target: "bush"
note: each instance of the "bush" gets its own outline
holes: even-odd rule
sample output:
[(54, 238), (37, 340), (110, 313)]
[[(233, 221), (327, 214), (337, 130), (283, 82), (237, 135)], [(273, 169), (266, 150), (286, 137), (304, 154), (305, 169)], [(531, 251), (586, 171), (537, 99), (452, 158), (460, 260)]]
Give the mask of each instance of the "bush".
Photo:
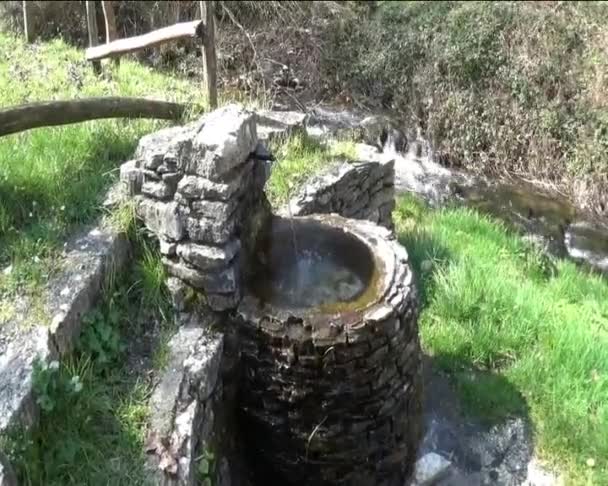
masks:
[(608, 141), (606, 81), (608, 25), (601, 20), (608, 17), (608, 5), (604, 3), (476, 2), (434, 2), (380, 2), (375, 12), (362, 20), (362, 15), (341, 16), (328, 31), (323, 69), (335, 92), (347, 88), (355, 94), (378, 102), (402, 115), (404, 124), (420, 127), (435, 146), (444, 163), (492, 173), (507, 171), (539, 178), (567, 186), (575, 193), (574, 186), (589, 189), (578, 202), (595, 201), (599, 210), (608, 210), (597, 197), (608, 181)]

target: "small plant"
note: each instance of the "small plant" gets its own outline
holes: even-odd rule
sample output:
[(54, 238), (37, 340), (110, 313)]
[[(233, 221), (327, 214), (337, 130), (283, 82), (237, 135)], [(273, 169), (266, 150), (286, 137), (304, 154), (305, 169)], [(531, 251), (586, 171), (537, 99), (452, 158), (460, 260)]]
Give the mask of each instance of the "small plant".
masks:
[(212, 451), (207, 448), (204, 448), (203, 452), (196, 460), (198, 464), (197, 469), (197, 473), (199, 481), (202, 486), (214, 486), (214, 480), (216, 464), (216, 459), (215, 455)]
[(36, 396), (36, 402), (44, 412), (52, 412), (58, 408), (62, 408), (72, 397), (82, 391), (83, 385), (80, 376), (76, 374), (72, 375), (65, 373), (66, 369), (60, 369), (62, 365), (56, 360), (49, 363), (38, 360), (34, 364), (33, 385), (33, 389)]
[(107, 312), (104, 313), (97, 309), (88, 315), (83, 321), (84, 326), (80, 339), (78, 349), (81, 353), (90, 356), (94, 364), (101, 368), (107, 368), (124, 351), (125, 347), (120, 338), (120, 334), (118, 330), (121, 317), (118, 306), (112, 301), (121, 295), (115, 292), (114, 297), (110, 299)]

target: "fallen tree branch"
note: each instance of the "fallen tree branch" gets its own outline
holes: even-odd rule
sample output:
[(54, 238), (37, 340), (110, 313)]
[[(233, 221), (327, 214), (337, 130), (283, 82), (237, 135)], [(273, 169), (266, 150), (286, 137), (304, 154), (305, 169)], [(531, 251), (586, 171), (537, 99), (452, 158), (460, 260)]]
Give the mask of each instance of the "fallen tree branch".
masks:
[(97, 119), (118, 118), (148, 118), (177, 120), (181, 117), (189, 106), (184, 104), (139, 98), (111, 97), (101, 97), (62, 101), (57, 101), (33, 103), (14, 107), (0, 111), (0, 136), (6, 135), (40, 127), (70, 124)]
[(196, 20), (194, 21), (178, 23), (170, 26), (155, 30), (146, 34), (123, 39), (116, 40), (109, 43), (89, 48), (86, 51), (86, 60), (90, 61), (99, 60), (108, 57), (116, 57), (128, 53), (155, 46), (167, 42), (183, 38), (193, 38), (202, 36), (202, 20)]

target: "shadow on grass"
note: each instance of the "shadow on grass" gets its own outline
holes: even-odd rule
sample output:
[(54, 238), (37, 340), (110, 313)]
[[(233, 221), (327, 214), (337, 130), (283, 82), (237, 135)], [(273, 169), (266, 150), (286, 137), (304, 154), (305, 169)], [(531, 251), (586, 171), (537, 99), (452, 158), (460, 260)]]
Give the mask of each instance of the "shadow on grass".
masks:
[[(23, 142), (31, 145), (31, 161), (29, 152), (17, 151), (14, 163), (22, 163), (25, 167), (7, 168), (4, 177), (0, 177), (0, 268), (13, 264), (12, 283), (31, 281), (30, 275), (39, 265), (39, 260), (52, 256), (75, 227), (89, 222), (99, 215), (102, 195), (116, 177), (119, 164), (130, 156), (137, 142), (135, 134), (133, 138), (121, 133), (120, 124), (116, 127), (101, 123), (92, 129), (76, 128), (73, 137), (86, 136), (86, 141), (74, 142), (74, 146), (62, 146), (73, 141), (69, 131), (58, 132), (46, 130), (29, 136)], [(44, 150), (53, 149), (57, 143), (57, 152), (49, 155), (48, 168), (44, 163)], [(13, 143), (22, 143), (20, 138), (16, 136)], [(48, 142), (44, 137), (45, 133), (53, 142)], [(42, 158), (42, 162), (36, 162), (36, 158)], [(5, 156), (9, 159), (10, 151)]]
[(435, 268), (447, 265), (450, 261), (452, 257), (449, 251), (436, 239), (429, 232), (415, 230), (400, 232), (398, 236), (399, 243), (404, 246), (408, 253), (409, 257), (409, 262), (415, 274), (421, 304), (422, 308), (426, 307), (429, 297), (432, 292), (433, 284), (433, 273)]
[[(525, 399), (515, 386), (499, 374), (477, 371), (472, 368), (463, 369), (459, 360), (452, 356), (424, 356), (424, 400), (425, 434), (422, 445), (421, 454), (434, 451), (448, 457), (467, 478), (465, 484), (498, 484), (521, 484), (526, 478), (527, 466), (534, 454), (534, 433)], [(456, 361), (460, 365), (456, 370)]]

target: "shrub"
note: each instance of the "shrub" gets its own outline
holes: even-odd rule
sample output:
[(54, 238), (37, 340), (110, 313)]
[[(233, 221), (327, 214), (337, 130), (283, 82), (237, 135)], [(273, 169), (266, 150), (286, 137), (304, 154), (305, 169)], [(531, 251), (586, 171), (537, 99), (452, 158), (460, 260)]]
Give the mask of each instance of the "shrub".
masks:
[[(335, 91), (347, 89), (357, 95), (377, 102), (401, 114), (405, 124), (422, 128), (444, 163), (492, 173), (507, 171), (548, 180), (569, 187), (582, 203), (594, 199), (593, 193), (581, 194), (573, 188), (581, 186), (599, 193), (608, 180), (608, 141), (606, 79), (608, 25), (601, 21), (608, 15), (608, 5), (604, 3), (488, 2), (381, 2), (372, 16), (344, 15), (335, 20), (326, 37), (328, 45), (322, 66)], [(608, 203), (595, 198), (600, 210)]]

